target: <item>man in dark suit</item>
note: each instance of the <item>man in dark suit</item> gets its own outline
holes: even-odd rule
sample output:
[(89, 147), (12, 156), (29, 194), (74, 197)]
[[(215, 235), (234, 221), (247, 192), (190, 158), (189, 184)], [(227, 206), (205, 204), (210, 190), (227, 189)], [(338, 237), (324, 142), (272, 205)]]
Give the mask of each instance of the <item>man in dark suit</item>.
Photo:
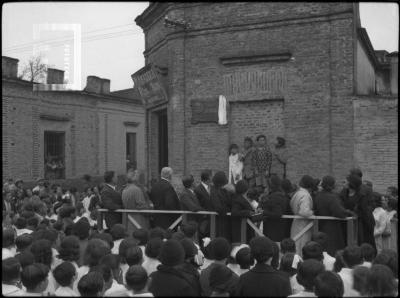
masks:
[[(180, 199), (182, 210), (185, 210), (195, 212), (204, 210), (201, 206), (197, 197), (193, 190), (194, 184), (194, 179), (192, 175), (187, 175), (189, 176), (185, 176), (182, 180), (183, 185), (185, 188), (182, 192)], [(197, 222), (201, 219), (199, 216), (193, 215), (188, 215), (187, 217), (188, 221), (192, 221), (192, 220)]]
[[(117, 182), (116, 177), (114, 171), (106, 171), (104, 175), (104, 180), (105, 182), (100, 194), (101, 196), (102, 207), (110, 210), (123, 209), (123, 204), (122, 200), (121, 193), (116, 190), (116, 186)], [(105, 221), (108, 229), (111, 229), (113, 225), (122, 223), (122, 213), (105, 213)]]
[[(244, 217), (248, 218), (255, 214), (255, 211), (248, 198), (247, 193), (249, 186), (246, 180), (239, 180), (236, 185), (235, 188), (236, 193), (233, 197), (232, 202), (232, 209), (231, 213), (232, 217), (232, 242), (240, 242), (241, 220)], [(247, 226), (247, 231), (246, 235), (247, 241), (248, 243), (253, 236), (254, 236), (254, 232), (251, 227)]]
[[(161, 180), (157, 182), (152, 186), (150, 194), (150, 198), (154, 205), (154, 210), (180, 210), (180, 204), (178, 196), (176, 192), (171, 183), (173, 171), (170, 167), (164, 167), (161, 171)], [(154, 214), (154, 225), (164, 229), (168, 229), (171, 224), (179, 217), (179, 214)]]
[(200, 204), (204, 210), (210, 211), (214, 211), (214, 208), (212, 203), (210, 194), (211, 188), (211, 170), (205, 170), (201, 172), (201, 181), (199, 185), (194, 188), (194, 191), (198, 199)]
[[(207, 169), (201, 172), (201, 181), (198, 186), (194, 187), (194, 191), (199, 201), (201, 207), (206, 211), (215, 211), (215, 209), (210, 196), (211, 190), (211, 181), (212, 171)], [(209, 236), (210, 224), (210, 217), (205, 215), (199, 225), (199, 235), (200, 239)]]

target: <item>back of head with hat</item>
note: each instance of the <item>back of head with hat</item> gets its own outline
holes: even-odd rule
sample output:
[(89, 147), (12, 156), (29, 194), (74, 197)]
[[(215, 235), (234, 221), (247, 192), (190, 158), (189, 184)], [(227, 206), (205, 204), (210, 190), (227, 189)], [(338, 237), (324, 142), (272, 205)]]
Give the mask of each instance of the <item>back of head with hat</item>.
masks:
[(228, 180), (225, 173), (221, 171), (218, 172), (217, 171), (212, 179), (213, 183), (216, 188), (219, 188), (227, 184), (228, 182)]
[(351, 174), (345, 178), (347, 179), (349, 188), (354, 190), (357, 191), (359, 190), (362, 184), (362, 181), (360, 177), (354, 174)]
[(230, 251), (231, 251), (231, 247), (227, 239), (226, 239), (222, 237), (218, 237), (214, 239), (213, 239), (210, 244), (211, 245), (210, 250), (211, 248), (211, 257), (216, 260), (219, 261), (223, 260), (229, 257)]
[(327, 175), (329, 176), (324, 176), (322, 179), (321, 185), (324, 190), (330, 192), (335, 189), (335, 178), (331, 176)]
[(110, 233), (114, 241), (117, 240), (122, 239), (126, 236), (127, 236), (125, 227), (121, 224), (116, 224), (114, 225), (113, 225), (110, 231)]
[(301, 179), (299, 183), (300, 186), (306, 189), (313, 189), (315, 184), (315, 183), (314, 179), (310, 176), (308, 175), (304, 175)]
[(293, 187), (291, 181), (288, 179), (283, 179), (281, 183), (282, 190), (286, 193), (288, 194), (292, 192), (293, 192)]
[(183, 247), (180, 242), (176, 241), (178, 240), (171, 239), (164, 242), (161, 248), (159, 259), (160, 261), (163, 265), (172, 267), (183, 263), (184, 262), (185, 252)]

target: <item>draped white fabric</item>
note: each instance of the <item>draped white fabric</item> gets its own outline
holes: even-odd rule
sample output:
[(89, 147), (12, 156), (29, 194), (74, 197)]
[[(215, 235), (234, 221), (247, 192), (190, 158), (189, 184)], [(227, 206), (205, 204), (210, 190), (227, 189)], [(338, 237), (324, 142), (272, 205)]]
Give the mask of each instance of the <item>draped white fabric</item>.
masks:
[(219, 101), (218, 118), (218, 124), (223, 125), (227, 124), (227, 101), (225, 97), (226, 96), (220, 95), (219, 97)]

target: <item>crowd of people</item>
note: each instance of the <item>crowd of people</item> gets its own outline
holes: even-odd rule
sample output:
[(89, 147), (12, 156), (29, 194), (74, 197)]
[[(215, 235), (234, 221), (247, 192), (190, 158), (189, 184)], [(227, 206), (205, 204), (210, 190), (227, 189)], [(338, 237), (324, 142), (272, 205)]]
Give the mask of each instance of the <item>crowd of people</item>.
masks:
[[(95, 186), (89, 184), (82, 192), (74, 188), (67, 190), (41, 179), (33, 189), (25, 188), (22, 180), (7, 180), (3, 187), (2, 293), (6, 296), (131, 296), (135, 297), (180, 296), (352, 297), (397, 296), (398, 284), (397, 235), (391, 231), (391, 220), (397, 216), (397, 188), (389, 187), (386, 194), (382, 195), (374, 191), (370, 183), (362, 180), (362, 172), (358, 169), (351, 170), (342, 189), (336, 185), (334, 177), (328, 176), (318, 179), (306, 175), (301, 178), (298, 186), (282, 176), (269, 173), (251, 183), (243, 177), (232, 176), (231, 183), (225, 172), (202, 171), (199, 185), (194, 184), (194, 178), (191, 174), (182, 178), (183, 191), (177, 191), (171, 182), (173, 173), (171, 167), (161, 169), (161, 178), (148, 189), (139, 182), (140, 170), (129, 170), (126, 175), (127, 185), (119, 186), (114, 171), (106, 171), (103, 184)], [(98, 208), (141, 210), (192, 210), (185, 222), (173, 229), (169, 228), (180, 214), (135, 214), (130, 218), (139, 225), (122, 225), (122, 214), (118, 212), (104, 213), (104, 222), (98, 221)], [(308, 218), (313, 215), (341, 217), (353, 216), (357, 218), (358, 226), (357, 245), (346, 245), (346, 224), (337, 220), (320, 220), (317, 233), (307, 227), (314, 222)], [(240, 243), (240, 219), (249, 218), (258, 226), (262, 221), (264, 236), (255, 236), (253, 230), (248, 229), (246, 243)], [(216, 211), (216, 238), (210, 240), (210, 218), (198, 211)], [(293, 220), (280, 218), (285, 214), (300, 215)], [(234, 147), (232, 153), (237, 154)]]

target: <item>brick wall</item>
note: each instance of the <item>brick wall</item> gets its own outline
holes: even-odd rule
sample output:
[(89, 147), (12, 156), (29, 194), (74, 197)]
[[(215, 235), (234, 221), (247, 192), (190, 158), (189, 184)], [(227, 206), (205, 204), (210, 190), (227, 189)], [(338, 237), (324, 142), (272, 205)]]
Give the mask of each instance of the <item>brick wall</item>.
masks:
[(356, 138), (355, 141), (354, 156), (356, 164), (363, 170), (363, 179), (368, 180), (372, 182), (375, 190), (379, 192), (385, 192), (387, 187), (392, 185), (397, 186), (398, 184), (398, 98), (373, 97), (358, 97), (353, 101), (354, 111), (354, 129)]
[[(3, 179), (9, 177), (20, 178), (27, 182), (44, 176), (44, 131), (65, 131), (65, 150), (66, 178), (78, 178), (86, 174), (94, 176), (102, 175), (106, 169), (115, 170), (118, 175), (125, 173), (126, 169), (126, 132), (137, 132), (137, 159), (139, 168), (145, 168), (144, 149), (144, 111), (142, 107), (123, 100), (93, 96), (77, 92), (33, 92), (31, 84), (18, 81), (3, 80), (3, 94), (2, 99), (3, 115), (3, 147), (9, 150), (3, 150)], [(43, 115), (56, 116), (65, 120), (54, 120), (43, 118)], [(124, 124), (124, 122), (137, 122), (140, 126), (134, 127)], [(104, 122), (104, 115), (107, 115), (108, 121)]]
[[(355, 38), (355, 24), (356, 14), (352, 3), (213, 3), (171, 4), (165, 13), (174, 12), (192, 24), (185, 36), (180, 29), (160, 29), (163, 17), (158, 14), (153, 25), (145, 29), (145, 34), (149, 37), (145, 53), (147, 61), (164, 64), (168, 61), (168, 77), (166, 86), (168, 90), (169, 142), (170, 164), (177, 173), (193, 173), (197, 179), (201, 169), (227, 170), (227, 149), (232, 140), (241, 144), (241, 140), (233, 134), (231, 130), (241, 130), (240, 135), (272, 134), (267, 128), (273, 122), (277, 122), (273, 132), (284, 136), (287, 140), (288, 158), (288, 177), (297, 183), (303, 174), (309, 174), (318, 177), (329, 174), (334, 175), (338, 181), (344, 179), (349, 169), (355, 165), (353, 156), (355, 135), (353, 110)], [(221, 126), (214, 123), (191, 124), (191, 101), (203, 99), (214, 100), (223, 94), (232, 105), (228, 126)], [(257, 55), (289, 52), (293, 59), (282, 61), (270, 61), (237, 65), (223, 65), (220, 58)], [(287, 81), (279, 93), (269, 92), (257, 87), (254, 92), (248, 92), (245, 86), (257, 84), (252, 73), (268, 73), (265, 77), (265, 85), (276, 74), (283, 73)], [(247, 79), (239, 79), (235, 94), (227, 94), (224, 79), (228, 75), (240, 77), (244, 73), (250, 73)], [(248, 114), (257, 119), (258, 126), (250, 120), (246, 123), (243, 119)], [(269, 113), (278, 118), (270, 123), (268, 117), (261, 116)], [(248, 103), (236, 103), (238, 99)]]

